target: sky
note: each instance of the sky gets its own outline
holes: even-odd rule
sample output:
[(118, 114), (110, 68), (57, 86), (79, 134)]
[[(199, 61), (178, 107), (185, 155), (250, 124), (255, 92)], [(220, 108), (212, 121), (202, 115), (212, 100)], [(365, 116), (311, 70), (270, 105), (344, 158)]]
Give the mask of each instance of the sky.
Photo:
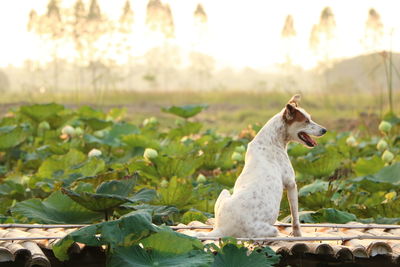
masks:
[[(331, 56), (335, 58), (344, 58), (362, 54), (364, 50), (360, 42), (364, 35), (365, 24), (369, 8), (375, 8), (381, 16), (385, 34), (382, 45), (385, 50), (392, 47), (393, 51), (400, 52), (400, 20), (398, 14), (400, 3), (395, 0), (282, 0), (278, 1), (260, 0), (166, 0), (162, 2), (170, 4), (174, 19), (176, 34), (176, 38), (173, 42), (184, 51), (189, 51), (200, 42), (200, 46), (203, 53), (213, 56), (219, 67), (230, 67), (239, 69), (248, 67), (263, 70), (270, 69), (278, 63), (284, 62), (286, 51), (281, 39), (281, 32), (285, 18), (290, 13), (294, 19), (294, 24), (297, 34), (291, 47), (293, 62), (307, 69), (316, 65), (316, 59), (309, 47), (309, 38), (312, 26), (318, 23), (322, 9), (327, 6), (331, 7), (335, 17), (337, 29)], [(0, 32), (2, 36), (0, 44), (0, 66), (21, 66), (26, 59), (44, 59), (49, 58), (48, 50), (44, 48), (42, 43), (32, 34), (27, 32), (28, 15), (31, 9), (35, 9), (39, 14), (44, 14), (48, 0), (14, 0), (3, 3), (0, 9)], [(144, 54), (150, 45), (145, 32), (145, 15), (147, 0), (132, 0), (131, 5), (134, 11), (136, 36), (134, 48), (136, 54)], [(202, 4), (208, 16), (207, 29), (200, 41), (194, 36), (193, 25), (193, 13), (198, 3)], [(108, 17), (117, 18), (120, 14), (125, 0), (99, 0), (99, 4)], [(60, 2), (63, 7), (71, 7), (76, 0), (65, 0)]]

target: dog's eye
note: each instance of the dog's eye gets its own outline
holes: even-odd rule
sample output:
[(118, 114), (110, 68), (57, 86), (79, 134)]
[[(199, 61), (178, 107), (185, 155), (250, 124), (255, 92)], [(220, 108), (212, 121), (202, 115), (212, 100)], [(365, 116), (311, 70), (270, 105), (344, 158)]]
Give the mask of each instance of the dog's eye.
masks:
[(304, 122), (306, 123), (310, 123), (310, 120), (308, 119)]

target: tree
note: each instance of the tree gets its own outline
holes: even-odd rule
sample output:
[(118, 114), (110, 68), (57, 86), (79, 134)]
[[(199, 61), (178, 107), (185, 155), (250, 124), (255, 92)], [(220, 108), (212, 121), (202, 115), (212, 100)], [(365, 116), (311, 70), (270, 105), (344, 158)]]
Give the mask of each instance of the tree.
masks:
[[(104, 56), (105, 52), (104, 43), (101, 38), (113, 31), (113, 26), (101, 12), (101, 10), (97, 0), (91, 0), (88, 11), (86, 11), (82, 0), (77, 0), (74, 7), (74, 17), (72, 25), (73, 38), (78, 56), (78, 65), (85, 67), (87, 66), (90, 72), (91, 87), (96, 92), (99, 88), (99, 79), (101, 79), (102, 75), (99, 71), (107, 69), (107, 67), (104, 61)], [(80, 77), (80, 83), (83, 84), (83, 76), (81, 72)]]
[(204, 45), (207, 40), (207, 24), (208, 18), (204, 8), (201, 4), (198, 4), (193, 14), (194, 20), (194, 27), (195, 39), (193, 44), (192, 51), (189, 56), (190, 62), (191, 64), (190, 71), (193, 72), (192, 76), (196, 77), (196, 84), (199, 90), (203, 90), (208, 86), (208, 82), (211, 77), (211, 74), (215, 66), (215, 62), (212, 57), (204, 53)]
[(199, 23), (203, 24), (207, 23), (208, 17), (207, 19), (207, 15), (202, 5), (199, 3), (196, 7), (194, 14), (195, 20)]
[(313, 26), (310, 37), (310, 47), (318, 57), (319, 57), (324, 61), (330, 61), (330, 56), (332, 41), (335, 36), (335, 30), (336, 24), (335, 20), (334, 15), (330, 7), (325, 7), (322, 11), (320, 16), (320, 20), (318, 24)]
[(325, 84), (328, 89), (329, 87), (329, 75), (327, 70), (331, 65), (332, 61), (331, 57), (331, 53), (333, 50), (333, 41), (335, 37), (335, 32), (336, 24), (335, 20), (334, 15), (330, 7), (325, 7), (322, 11), (320, 17), (319, 23), (313, 26), (311, 32), (309, 42), (310, 48), (314, 53), (319, 61), (319, 65), (318, 68), (320, 72), (324, 72)]
[(284, 38), (292, 38), (297, 35), (294, 27), (294, 21), (292, 15), (287, 15), (286, 20), (285, 18), (285, 23), (281, 33), (281, 37)]
[(284, 25), (281, 32), (281, 37), (283, 41), (286, 55), (286, 63), (290, 66), (292, 62), (292, 58), (291, 54), (294, 48), (293, 39), (294, 39), (296, 35), (296, 31), (294, 27), (294, 21), (292, 15), (287, 15)]
[(47, 10), (46, 14), (39, 16), (38, 15), (35, 10), (32, 10), (29, 15), (28, 27), (28, 31), (31, 31), (39, 35), (46, 43), (50, 43), (51, 47), (51, 51), (53, 70), (53, 89), (58, 91), (59, 75), (59, 60), (58, 51), (60, 46), (66, 39), (66, 26), (61, 14), (58, 0), (50, 0), (47, 6)]
[(117, 46), (117, 54), (126, 55), (123, 57), (127, 58), (128, 68), (128, 72), (127, 74), (129, 87), (133, 87), (132, 78), (133, 74), (132, 59), (132, 54), (131, 56), (132, 48), (132, 39), (130, 38), (132, 35), (132, 29), (134, 21), (134, 14), (130, 4), (130, 0), (126, 0), (125, 4), (123, 8), (122, 13), (119, 20), (119, 25), (118, 29), (119, 35)]
[(147, 7), (146, 24), (149, 28), (151, 30), (155, 32), (159, 32), (163, 34), (167, 38), (173, 38), (175, 33), (175, 29), (174, 24), (172, 13), (169, 4), (164, 4), (159, 0), (149, 0)]
[(381, 18), (379, 14), (375, 9), (371, 8), (368, 13), (368, 17), (366, 22), (365, 25), (365, 30), (364, 39), (363, 37), (362, 43), (367, 52), (374, 51), (380, 48), (381, 43), (382, 45), (383, 31), (383, 24), (381, 20)]

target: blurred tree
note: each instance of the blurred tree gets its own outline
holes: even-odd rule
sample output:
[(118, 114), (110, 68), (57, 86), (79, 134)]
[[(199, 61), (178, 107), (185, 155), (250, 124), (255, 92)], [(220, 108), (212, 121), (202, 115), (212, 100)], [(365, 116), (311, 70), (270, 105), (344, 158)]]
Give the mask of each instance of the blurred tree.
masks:
[(286, 20), (285, 18), (285, 23), (281, 33), (281, 37), (284, 38), (291, 38), (295, 36), (296, 36), (296, 32), (294, 26), (294, 21), (292, 15), (287, 15)]
[(81, 37), (85, 35), (86, 12), (85, 7), (82, 0), (77, 0), (73, 8), (72, 34), (72, 38), (77, 52), (77, 56), (76, 60), (77, 66), (78, 82), (77, 86), (76, 86), (78, 90), (83, 88), (84, 80), (84, 72), (82, 67), (86, 65), (84, 52), (85, 50), (84, 45), (84, 41)]
[(196, 49), (204, 43), (208, 29), (207, 28), (207, 24), (208, 18), (203, 6), (200, 4), (198, 4), (195, 10), (193, 15), (194, 17), (194, 38), (194, 49)]
[(116, 53), (122, 56), (127, 59), (128, 67), (127, 77), (128, 85), (131, 89), (133, 86), (133, 65), (132, 46), (133, 42), (131, 36), (132, 38), (132, 31), (134, 20), (134, 13), (131, 7), (130, 1), (126, 0), (123, 8), (122, 13), (119, 19), (119, 36), (118, 41), (116, 45), (117, 49)]
[(322, 12), (320, 18), (319, 28), (322, 36), (324, 36), (325, 39), (330, 40), (334, 38), (334, 32), (336, 25), (335, 19), (332, 11), (330, 7), (325, 7)]
[(159, 0), (149, 0), (147, 7), (146, 24), (149, 28), (151, 30), (155, 32), (159, 32), (163, 34), (167, 38), (173, 38), (175, 34), (175, 30), (173, 18), (171, 10), (169, 4), (164, 4)]
[(51, 44), (51, 53), (53, 69), (53, 89), (58, 91), (59, 75), (59, 60), (58, 51), (61, 44), (66, 41), (66, 24), (61, 15), (59, 4), (59, 0), (50, 0), (47, 6), (47, 13), (39, 17), (34, 9), (29, 13), (28, 30), (37, 34), (47, 43)]
[(211, 56), (207, 55), (204, 51), (207, 40), (207, 23), (208, 19), (207, 14), (203, 6), (199, 3), (196, 8), (193, 14), (194, 18), (194, 42), (192, 47), (192, 51), (189, 56), (190, 62), (191, 63), (190, 70), (193, 74), (192, 74), (196, 79), (196, 89), (202, 90), (206, 89), (209, 85), (210, 78), (212, 77), (212, 72), (215, 66), (215, 60)]
[(330, 60), (330, 55), (332, 48), (332, 40), (334, 39), (335, 35), (336, 22), (335, 21), (334, 15), (330, 7), (325, 7), (321, 12), (319, 24), (313, 25), (312, 30), (310, 36), (310, 47), (319, 58), (326, 62)]
[(329, 75), (327, 70), (331, 66), (332, 62), (332, 53), (335, 49), (333, 41), (335, 37), (335, 32), (336, 24), (335, 20), (334, 15), (330, 7), (325, 7), (322, 11), (320, 17), (319, 24), (313, 25), (310, 36), (309, 43), (310, 48), (314, 53), (318, 61), (318, 68), (320, 72), (324, 72), (325, 82), (326, 88), (329, 88)]
[[(148, 70), (144, 77), (145, 80), (149, 82), (149, 84), (161, 85), (164, 90), (168, 90), (169, 86), (170, 77), (175, 71), (179, 61), (179, 52), (173, 44), (171, 44), (171, 40), (175, 37), (175, 28), (172, 13), (169, 4), (163, 3), (159, 0), (149, 0), (146, 12), (146, 23), (147, 27), (150, 31), (149, 40), (153, 41), (153, 48), (148, 51), (145, 56), (146, 61), (148, 64)], [(156, 61), (159, 66), (154, 66)], [(149, 77), (153, 77), (150, 79), (146, 79)]]
[(120, 26), (120, 32), (126, 33), (128, 34), (132, 32), (132, 27), (134, 20), (134, 14), (130, 4), (130, 0), (126, 0), (124, 5), (122, 14), (119, 20)]
[(281, 37), (284, 43), (285, 54), (286, 58), (286, 64), (291, 65), (292, 61), (292, 57), (291, 53), (292, 53), (294, 48), (294, 44), (293, 41), (296, 35), (296, 31), (294, 25), (294, 21), (292, 15), (287, 15), (283, 28), (281, 32)]
[(383, 24), (381, 20), (381, 18), (379, 14), (375, 9), (371, 8), (368, 12), (368, 16), (367, 20), (365, 24), (365, 30), (364, 37), (361, 41), (362, 45), (363, 45), (367, 52), (373, 52), (379, 50), (380, 50), (382, 42), (383, 36)]
[[(93, 90), (97, 92), (99, 88), (99, 80), (105, 77), (103, 71), (109, 72), (107, 68), (107, 60), (105, 59), (105, 55), (109, 47), (106, 46), (106, 42), (107, 38), (102, 38), (114, 31), (114, 27), (111, 21), (108, 20), (101, 12), (101, 10), (97, 0), (91, 0), (88, 11), (86, 12), (85, 7), (82, 0), (77, 0), (74, 7), (74, 17), (72, 25), (73, 38), (78, 56), (78, 64), (82, 67), (88, 67), (90, 74), (90, 83)], [(80, 78), (80, 84), (82, 87), (83, 81), (83, 75), (81, 71)]]
[(297, 34), (294, 25), (294, 21), (293, 16), (289, 14), (285, 19), (284, 25), (281, 32), (282, 46), (283, 53), (285, 54), (285, 62), (281, 66), (283, 75), (282, 82), (282, 86), (287, 90), (292, 91), (296, 91), (296, 88), (294, 88), (296, 84), (293, 80), (294, 74), (299, 70), (294, 65), (292, 61), (293, 57), (296, 53), (296, 42), (295, 38)]
[(207, 15), (202, 5), (199, 3), (196, 7), (194, 14), (195, 20), (199, 23), (203, 24), (207, 23), (208, 17), (207, 19)]

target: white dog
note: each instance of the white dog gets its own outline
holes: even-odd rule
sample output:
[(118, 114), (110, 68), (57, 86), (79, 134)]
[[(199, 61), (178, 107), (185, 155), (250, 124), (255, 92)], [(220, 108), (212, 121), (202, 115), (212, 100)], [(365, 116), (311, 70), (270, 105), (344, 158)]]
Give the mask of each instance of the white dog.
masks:
[(317, 144), (310, 136), (321, 136), (326, 133), (326, 129), (312, 121), (310, 115), (298, 106), (300, 95), (295, 95), (281, 112), (270, 119), (249, 144), (246, 152), (244, 169), (236, 181), (232, 195), (226, 189), (221, 192), (215, 204), (215, 225), (214, 230), (208, 233), (199, 233), (203, 236), (216, 237), (230, 236), (237, 237), (270, 237), (275, 236), (279, 233), (273, 225), (278, 217), (283, 190), (286, 188), (291, 211), (293, 236), (301, 236), (298, 212), (298, 197), (295, 174), (287, 153), (287, 144), (292, 141), (298, 142), (312, 148)]

